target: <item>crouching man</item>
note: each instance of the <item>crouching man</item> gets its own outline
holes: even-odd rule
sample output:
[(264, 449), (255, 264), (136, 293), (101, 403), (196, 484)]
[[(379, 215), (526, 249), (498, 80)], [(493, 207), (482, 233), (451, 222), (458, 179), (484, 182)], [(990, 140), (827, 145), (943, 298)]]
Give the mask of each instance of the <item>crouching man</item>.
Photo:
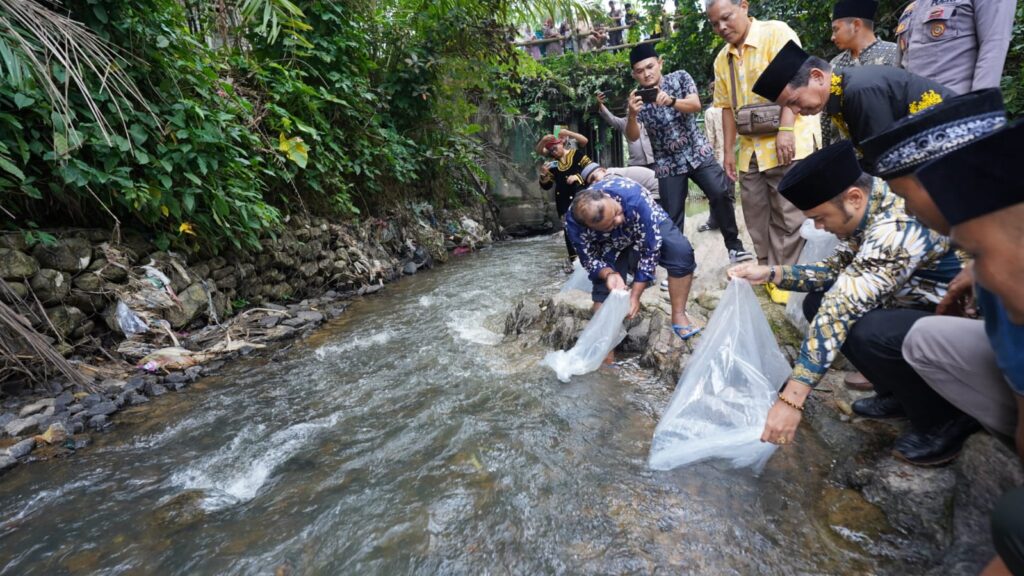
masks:
[(883, 183), (862, 172), (851, 143), (845, 140), (816, 152), (786, 174), (778, 191), (817, 225), (842, 239), (834, 254), (820, 263), (775, 267), (740, 265), (730, 270), (730, 275), (758, 283), (774, 281), (784, 290), (811, 292), (805, 300), (805, 314), (811, 323), (792, 374), (769, 413), (762, 440), (785, 445), (793, 440), (806, 398), (832, 364), (839, 349), (873, 384), (878, 395), (855, 402), (852, 409), (861, 416), (884, 418), (907, 415), (911, 424), (910, 431), (896, 440), (893, 455), (916, 465), (935, 465), (954, 459), (967, 435), (978, 429), (977, 423), (934, 392), (903, 358), (901, 348), (906, 334), (918, 319), (930, 315), (963, 265), (946, 237), (930, 230), (905, 212), (902, 201)]
[(646, 189), (635, 182), (618, 176), (608, 176), (577, 193), (566, 221), (566, 232), (593, 284), (592, 297), (596, 311), (614, 289), (627, 289), (627, 274), (632, 273), (630, 318), (639, 311), (641, 294), (655, 279), (655, 268), (661, 264), (668, 272), (668, 287), (672, 311), (672, 330), (685, 341), (703, 329), (686, 315), (686, 306), (696, 264), (692, 247), (687, 239), (676, 227)]

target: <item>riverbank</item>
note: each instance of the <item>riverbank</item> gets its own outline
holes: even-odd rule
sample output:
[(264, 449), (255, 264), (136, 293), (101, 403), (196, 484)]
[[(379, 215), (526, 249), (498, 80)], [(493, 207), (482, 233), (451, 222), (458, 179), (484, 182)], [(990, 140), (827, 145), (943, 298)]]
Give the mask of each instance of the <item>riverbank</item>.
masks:
[[(907, 424), (903, 421), (883, 422), (855, 417), (850, 407), (855, 400), (870, 393), (850, 391), (843, 383), (846, 371), (834, 368), (811, 396), (800, 433), (806, 437), (779, 451), (799, 452), (810, 434), (823, 441), (834, 457), (827, 473), (828, 486), (817, 498), (831, 531), (866, 554), (898, 560), (906, 569), (905, 573), (938, 575), (978, 573), (993, 554), (988, 519), (997, 498), (1010, 488), (1024, 484), (1024, 469), (1011, 448), (984, 432), (970, 437), (960, 457), (951, 465), (939, 468), (920, 468), (899, 461), (890, 455), (892, 442)], [(529, 297), (517, 303), (506, 319), (505, 330), (507, 340), (526, 347), (538, 342), (556, 349), (570, 349), (591, 316), (589, 295), (574, 289), (548, 298)], [(642, 297), (642, 313), (627, 325), (628, 335), (617, 351), (624, 355), (639, 355), (638, 364), (657, 373), (666, 388), (674, 388), (699, 338), (684, 344), (670, 331), (668, 293), (650, 288)], [(687, 219), (686, 233), (694, 247), (699, 268), (693, 284), (688, 312), (706, 322), (723, 294), (728, 261), (719, 234), (696, 232), (699, 217)], [(771, 303), (762, 290), (756, 290), (763, 309), (785, 355), (791, 363), (795, 360), (802, 337), (785, 317), (784, 308)], [(843, 360), (837, 368), (850, 368)]]
[[(182, 390), (202, 376), (218, 372), (230, 358), (280, 351), (287, 341), (306, 336), (325, 321), (341, 316), (351, 299), (372, 294), (389, 282), (490, 243), (499, 229), (486, 207), (446, 212), (421, 203), (389, 218), (339, 224), (321, 218), (293, 219), (276, 237), (263, 239), (261, 252), (232, 249), (212, 257), (198, 258), (161, 250), (138, 234), (105, 230), (53, 230), (53, 242), (29, 244), (23, 234), (0, 234), (0, 299), (46, 341), (35, 343), (0, 327), (16, 353), (4, 358), (0, 380), (0, 474), (23, 461), (65, 456), (90, 444), (89, 432), (107, 429), (121, 409), (140, 405), (168, 392)], [(44, 380), (25, 378), (22, 369), (38, 373), (46, 367), (31, 358), (42, 345), (66, 361), (64, 374), (54, 370)]]

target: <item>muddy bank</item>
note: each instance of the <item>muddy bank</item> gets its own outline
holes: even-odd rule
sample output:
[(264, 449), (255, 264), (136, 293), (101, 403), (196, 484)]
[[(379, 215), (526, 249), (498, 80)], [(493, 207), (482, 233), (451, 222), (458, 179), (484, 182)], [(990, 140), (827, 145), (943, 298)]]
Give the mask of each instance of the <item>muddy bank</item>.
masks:
[[(1012, 449), (984, 432), (970, 437), (961, 456), (948, 467), (920, 468), (896, 460), (890, 453), (893, 440), (903, 431), (906, 421), (882, 422), (855, 417), (850, 408), (853, 401), (867, 394), (848, 390), (842, 383), (849, 365), (842, 360), (811, 396), (800, 433), (823, 442), (834, 457), (826, 474), (828, 485), (817, 498), (834, 534), (869, 554), (899, 561), (908, 573), (935, 575), (977, 573), (993, 555), (988, 519), (995, 501), (1004, 491), (1024, 483), (1024, 470)], [(589, 294), (573, 290), (545, 298), (526, 298), (515, 305), (506, 318), (505, 333), (509, 345), (534, 346), (539, 342), (554, 349), (570, 349), (591, 316)], [(628, 335), (617, 351), (621, 355), (639, 355), (639, 364), (657, 373), (666, 387), (674, 387), (700, 337), (684, 344), (670, 332), (668, 294), (652, 287), (642, 297), (642, 313), (627, 325)], [(697, 232), (693, 217), (687, 224), (687, 233), (697, 253), (698, 268), (688, 312), (705, 320), (710, 316), (724, 291), (727, 262), (719, 235)], [(755, 290), (786, 357), (793, 362), (801, 336), (785, 318), (783, 307), (770, 303), (762, 290)], [(795, 446), (782, 447), (781, 451), (800, 452), (800, 441)], [(776, 454), (775, 459), (789, 459), (793, 454)]]
[(71, 365), (73, 379), (54, 371), (33, 381), (25, 372), (41, 373), (33, 342), (1, 324), (4, 340), (14, 351), (0, 362), (0, 473), (25, 460), (67, 455), (89, 444), (89, 432), (107, 429), (120, 409), (147, 403), (152, 398), (187, 387), (202, 375), (214, 373), (234, 356), (279, 352), (286, 341), (307, 335), (319, 325), (341, 315), (352, 298), (375, 293), (387, 283), (491, 242), (497, 227), (486, 208), (452, 213), (420, 204), (390, 218), (340, 224), (323, 219), (292, 219), (276, 237), (263, 239), (261, 251), (230, 250), (216, 256), (202, 258), (161, 250), (135, 232), (117, 236), (109, 230), (53, 230), (54, 242), (29, 244), (21, 233), (0, 235), (0, 300)]

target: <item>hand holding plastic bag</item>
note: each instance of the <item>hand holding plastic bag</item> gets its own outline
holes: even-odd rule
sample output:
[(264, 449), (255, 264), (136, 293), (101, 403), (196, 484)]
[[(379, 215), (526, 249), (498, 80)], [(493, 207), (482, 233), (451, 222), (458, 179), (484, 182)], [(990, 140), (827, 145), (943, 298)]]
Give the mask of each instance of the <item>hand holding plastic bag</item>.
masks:
[(648, 462), (651, 469), (666, 470), (702, 460), (716, 458), (729, 460), (734, 467), (751, 467), (759, 473), (775, 449), (775, 445), (760, 442), (768, 412), (775, 400), (778, 389), (790, 373), (790, 368), (778, 345), (748, 281), (732, 280), (708, 324), (695, 352), (684, 369), (671, 400), (655, 430)]
[(613, 350), (627, 335), (622, 323), (630, 309), (630, 292), (623, 290), (616, 290), (611, 293), (580, 335), (574, 347), (567, 351), (559, 351), (548, 353), (540, 363), (554, 369), (559, 380), (563, 382), (569, 382), (571, 376), (585, 374), (598, 369), (609, 352)]

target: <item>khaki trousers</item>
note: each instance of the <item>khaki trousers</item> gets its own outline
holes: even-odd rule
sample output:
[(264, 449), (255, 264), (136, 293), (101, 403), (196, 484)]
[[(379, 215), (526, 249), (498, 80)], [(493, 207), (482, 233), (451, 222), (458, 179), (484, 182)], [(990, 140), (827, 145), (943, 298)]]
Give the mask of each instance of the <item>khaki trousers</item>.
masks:
[(796, 165), (796, 161), (786, 166), (780, 166), (762, 171), (758, 170), (755, 154), (751, 159), (748, 171), (739, 173), (741, 202), (744, 219), (760, 265), (795, 265), (805, 242), (799, 233), (799, 229), (806, 217), (802, 212), (778, 193), (778, 185), (787, 171)]
[(932, 316), (918, 320), (907, 334), (902, 349), (905, 359), (931, 388), (960, 410), (974, 418), (988, 430), (1007, 438), (1014, 438), (1018, 415), (1015, 395), (996, 363), (995, 355), (984, 329), (984, 321), (956, 317)]

